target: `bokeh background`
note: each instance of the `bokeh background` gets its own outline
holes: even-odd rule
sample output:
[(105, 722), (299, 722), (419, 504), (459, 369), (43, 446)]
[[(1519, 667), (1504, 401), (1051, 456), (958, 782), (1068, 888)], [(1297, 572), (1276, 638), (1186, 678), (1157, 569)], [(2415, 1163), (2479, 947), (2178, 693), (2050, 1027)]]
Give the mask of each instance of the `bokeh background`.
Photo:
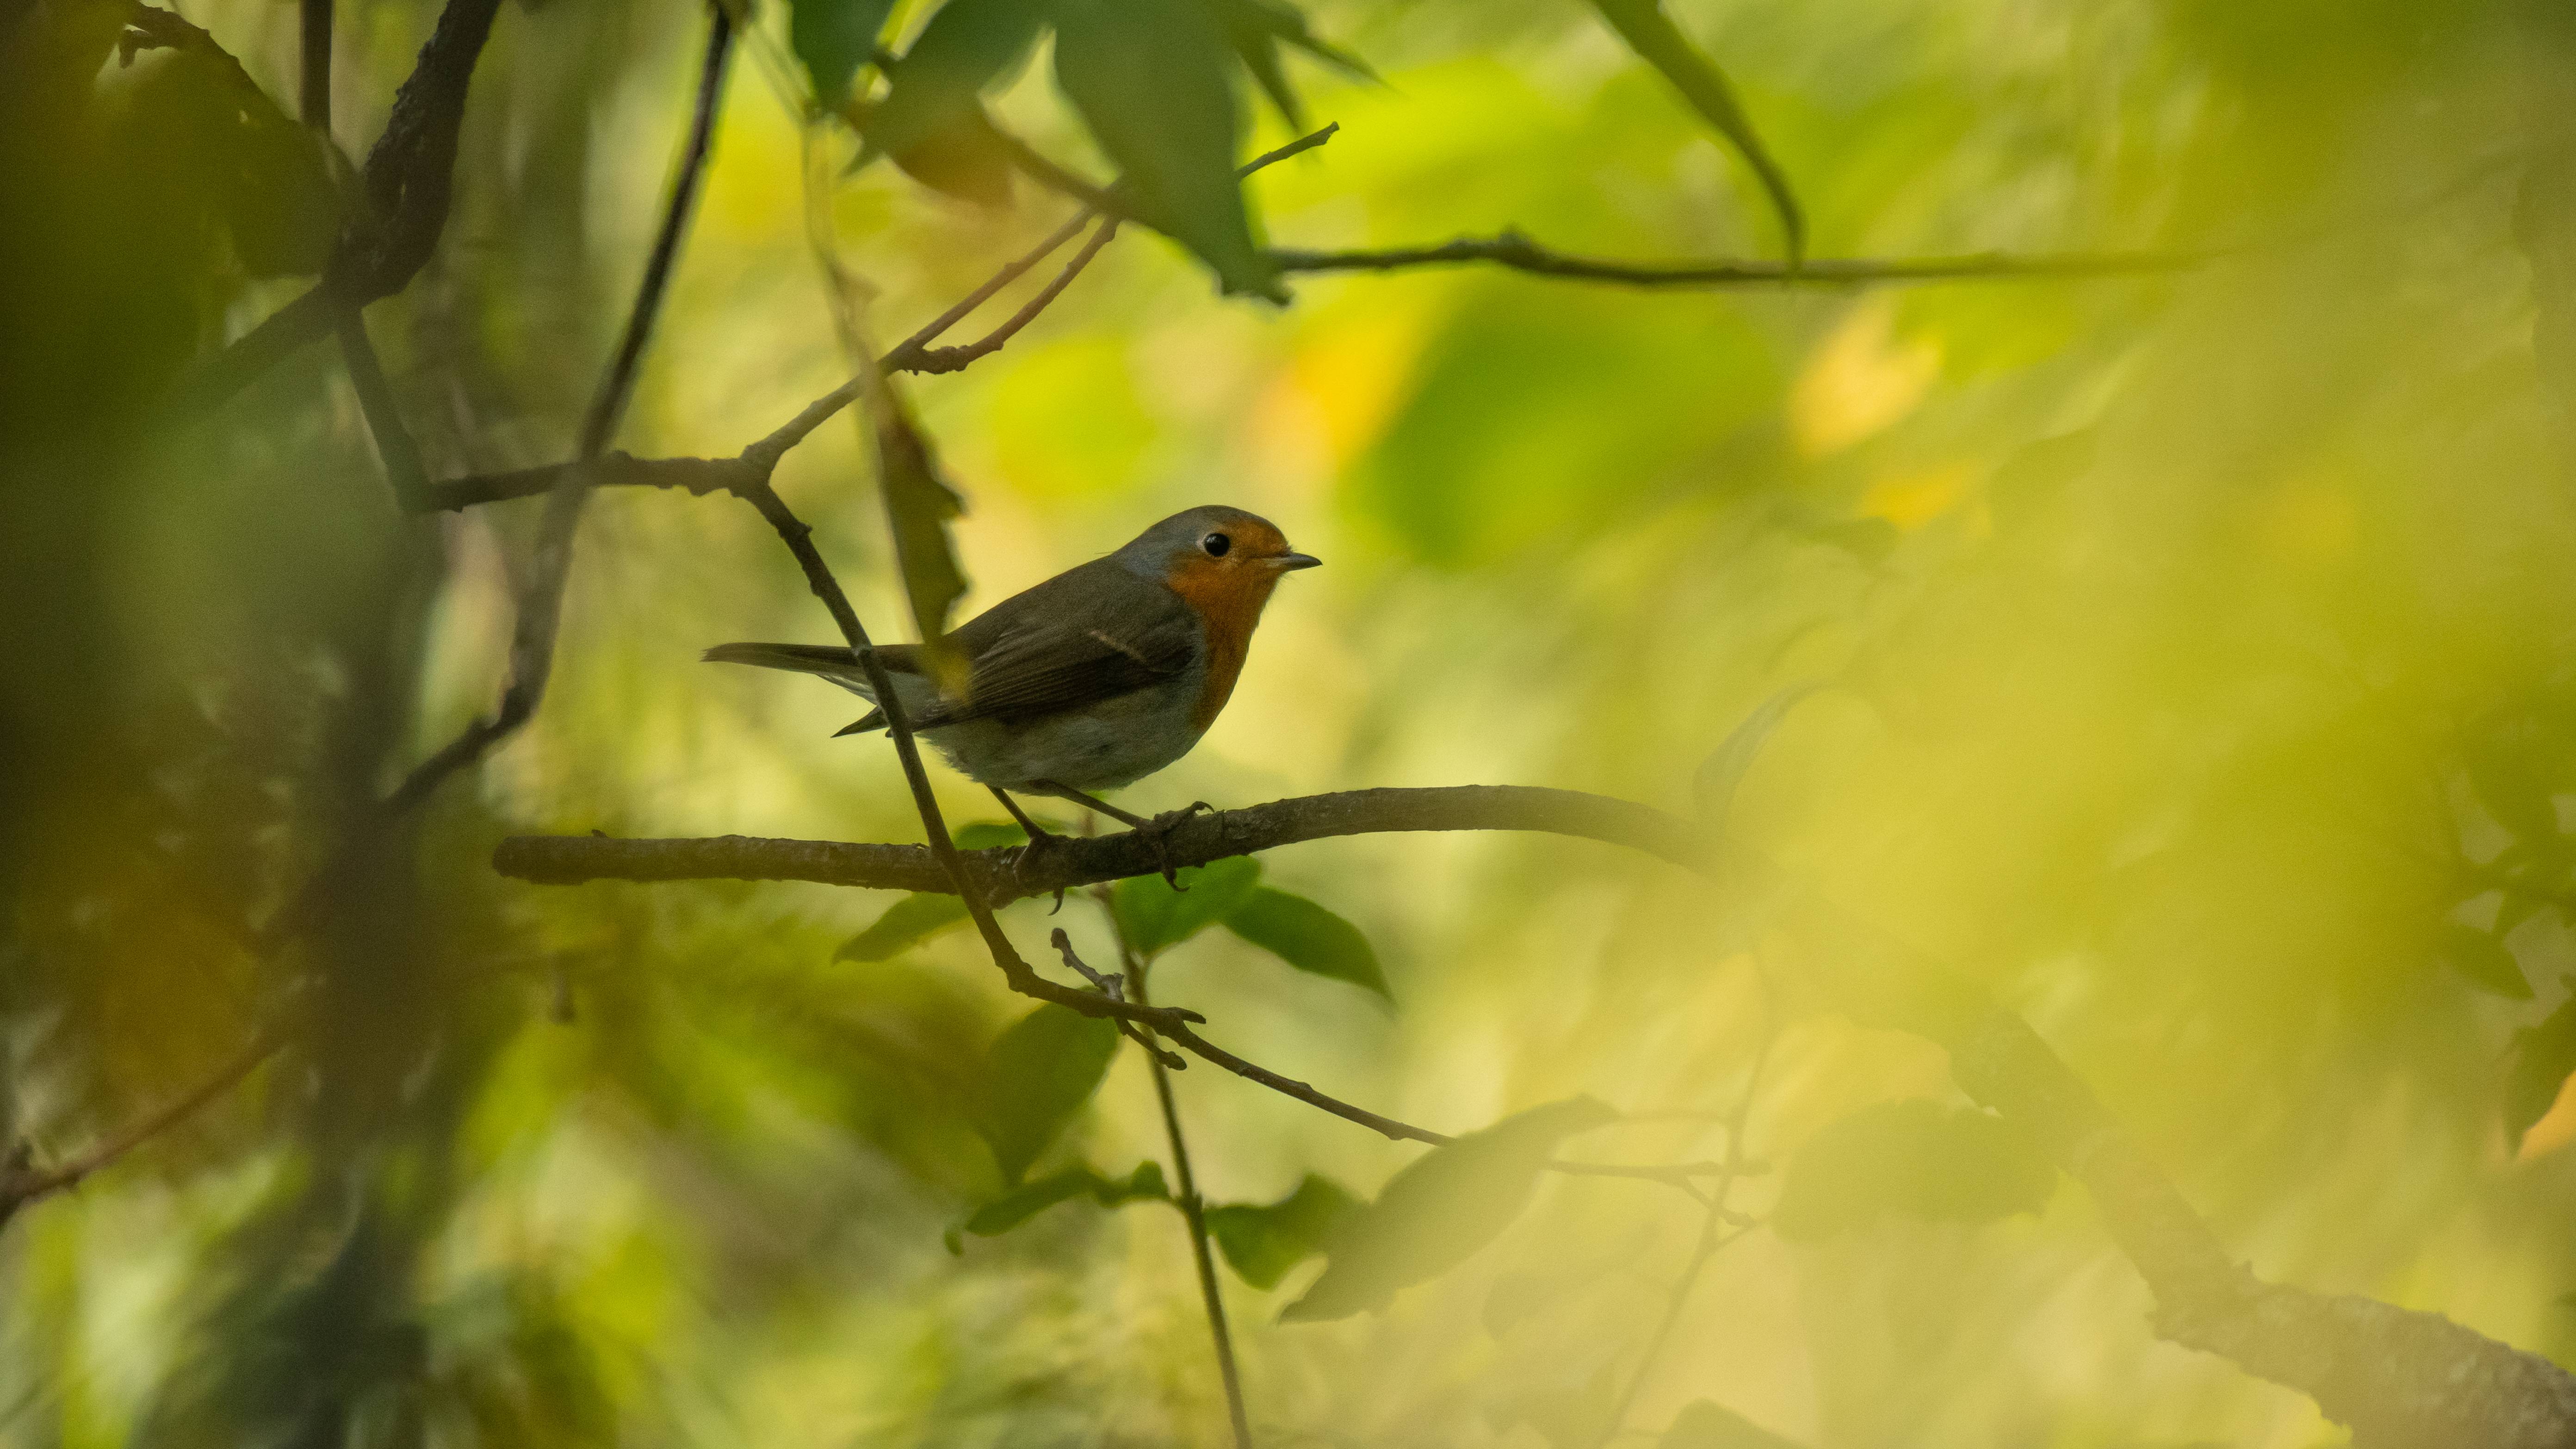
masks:
[[(2504, 4), (1675, 0), (1801, 190), (1821, 257), (2166, 252), (2199, 263), (2140, 275), (1875, 288), (1620, 289), (1465, 267), (1294, 279), (1291, 306), (1222, 297), (1188, 254), (1134, 229), (1001, 354), (906, 389), (962, 494), (968, 613), (1201, 501), (1253, 508), (1327, 563), (1281, 589), (1232, 705), (1195, 754), (1121, 797), (1137, 811), (1380, 785), (1546, 783), (1694, 811), (1693, 772), (1765, 701), (1791, 701), (1737, 788), (1726, 828), (1841, 909), (1991, 987), (2092, 1081), (2240, 1256), (2273, 1279), (2427, 1308), (2576, 1366), (2576, 1110), (2551, 1112), (2550, 1014), (2569, 994), (2576, 440), (2533, 326), (2576, 309), (2543, 268), (2574, 53), (2543, 10)], [(1072, 1201), (1001, 1237), (942, 1237), (1003, 1187), (956, 1080), (1023, 1007), (962, 930), (872, 964), (833, 958), (893, 897), (798, 884), (526, 886), (488, 868), (505, 833), (918, 838), (883, 737), (833, 740), (853, 704), (817, 681), (700, 666), (708, 644), (833, 636), (776, 537), (737, 502), (609, 489), (584, 524), (552, 688), (535, 723), (430, 804), (345, 930), (278, 960), (241, 942), (331, 850), (337, 821), (493, 703), (539, 503), (400, 518), (336, 358), (311, 347), (209, 418), (171, 424), (149, 405), (180, 363), (294, 295), (227, 262), (186, 131), (155, 110), (152, 54), (106, 69), (12, 216), (1, 595), (13, 907), (0, 957), (0, 1124), (40, 1162), (65, 1157), (214, 1071), (304, 978), (290, 1047), (240, 1089), (0, 1234), (0, 1445), (980, 1445), (1222, 1443), (1225, 1421), (1178, 1216)], [(1553, 1179), (1494, 1245), (1375, 1316), (1279, 1324), (1311, 1264), (1271, 1293), (1226, 1280), (1255, 1429), (1279, 1445), (1648, 1443), (1697, 1399), (1814, 1446), (2315, 1446), (2339, 1441), (2307, 1399), (2153, 1338), (2146, 1292), (2077, 1187), (1994, 1223), (1885, 1219), (1809, 1242), (1757, 1228), (1716, 1256), (1619, 1421), (1580, 1418), (1635, 1362), (1701, 1229), (1691, 1203), (1648, 1182)], [(1375, 836), (1277, 851), (1266, 876), (1359, 924), (1387, 968), (1393, 1006), (1210, 931), (1171, 952), (1156, 989), (1264, 1064), (1405, 1119), (1456, 1132), (1580, 1093), (1642, 1115), (1567, 1149), (1603, 1162), (1716, 1158), (1766, 1042), (1738, 1207), (1762, 1216), (1804, 1141), (1872, 1103), (1958, 1099), (1940, 1051), (1811, 986), (1762, 898), (1589, 843), (1540, 837)], [(1777, 255), (1777, 229), (1745, 168), (1586, 7), (1529, 0), (1317, 0), (1309, 18), (1383, 83), (1297, 62), (1308, 109), (1341, 133), (1250, 186), (1275, 244), (1358, 248), (1524, 229), (1563, 249), (1628, 258)], [(453, 220), (429, 270), (368, 317), (436, 476), (559, 460), (624, 313), (687, 112), (704, 12), (669, 0), (510, 5), (473, 84)], [(1069, 212), (1025, 183), (998, 209), (938, 196), (804, 117), (804, 80), (773, 5), (747, 29), (700, 210), (620, 444), (642, 454), (729, 454), (845, 377), (808, 222), (821, 216), (882, 340), (909, 332)], [(1267, 1203), (1319, 1172), (1367, 1196), (1417, 1152), (1205, 1068), (1175, 1084), (1209, 1198)], [(881, 638), (906, 618), (863, 434), (836, 419), (778, 474)], [(336, 134), (362, 150), (435, 14), (415, 0), (343, 3)], [(1143, 1061), (1129, 1051), (1044, 1162), (1118, 1174), (1166, 1154)], [(183, 5), (275, 95), (293, 91), (295, 10), (262, 0)], [(1042, 149), (1107, 174), (1037, 60), (992, 103)], [(995, 814), (979, 788), (934, 769), (952, 820)], [(1102, 914), (1077, 896), (1059, 919), (1104, 960)], [(1052, 922), (1037, 901), (1002, 918), (1032, 956)], [(1246, 97), (1254, 148), (1294, 134)]]

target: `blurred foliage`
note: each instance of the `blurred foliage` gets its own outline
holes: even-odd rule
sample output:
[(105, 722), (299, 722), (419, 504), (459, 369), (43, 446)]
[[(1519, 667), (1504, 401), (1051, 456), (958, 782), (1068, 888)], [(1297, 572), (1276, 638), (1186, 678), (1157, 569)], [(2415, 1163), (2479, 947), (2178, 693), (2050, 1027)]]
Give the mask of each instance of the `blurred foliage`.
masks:
[[(1014, 147), (1123, 193), (1142, 220), (1004, 352), (906, 388), (925, 445), (896, 510), (919, 557), (960, 492), (961, 616), (1201, 501), (1253, 507), (1329, 564), (1282, 589), (1227, 715), (1130, 809), (1384, 784), (1552, 783), (1698, 811), (1846, 913), (1975, 979), (2030, 1018), (2264, 1275), (2419, 1306), (2575, 1365), (2576, 978), (2576, 271), (2576, 33), (2540, 3), (1705, 3), (799, 0), (751, 10), (701, 210), (619, 446), (642, 455), (729, 455), (846, 377), (808, 222), (818, 218), (883, 338), (937, 314), (1070, 214)], [(0, 877), (0, 1129), (38, 1165), (63, 1161), (202, 1082), (273, 1021), (289, 1045), (239, 1089), (0, 1231), (0, 1446), (1222, 1443), (1224, 1419), (1146, 1063), (1101, 1025), (1009, 996), (949, 905), (770, 882), (537, 888), (495, 878), (488, 849), (508, 832), (918, 838), (896, 765), (829, 690), (696, 668), (707, 643), (832, 634), (769, 528), (730, 500), (615, 489), (590, 510), (551, 689), (536, 722), (399, 830), (356, 830), (369, 801), (494, 700), (539, 504), (402, 519), (337, 358), (307, 347), (208, 417), (159, 407), (185, 369), (298, 294), (338, 221), (341, 162), (292, 125), (296, 7), (189, 0), (207, 47), (115, 0), (0, 2)], [(1085, 960), (1120, 960), (1114, 926), (1215, 1039), (1287, 1075), (1461, 1139), (1425, 1153), (1200, 1066), (1174, 1077), (1263, 1443), (1733, 1445), (2311, 1448), (2335, 1440), (2306, 1400), (2152, 1339), (2142, 1290), (2094, 1212), (1959, 1103), (1940, 1054), (1814, 986), (1821, 949), (1765, 897), (1563, 839), (1387, 835), (1323, 841), (1066, 906)], [(474, 79), (448, 231), (427, 271), (367, 316), (435, 476), (559, 461), (624, 317), (694, 82), (704, 12), (671, 0), (509, 6)], [(1516, 227), (1569, 252), (1645, 259), (1776, 255), (1790, 197), (1817, 257), (2217, 251), (2168, 274), (1924, 287), (1631, 292), (1471, 268), (1282, 277), (1263, 249), (1418, 245)], [(951, 602), (905, 582), (869, 442), (827, 427), (778, 476), (881, 638)], [(1716, 1256), (1642, 1379), (1635, 1370), (1708, 1215), (1655, 1183), (1540, 1173), (1536, 1162), (1710, 1159), (1768, 1042), (1737, 1208), (1764, 1224)], [(429, 0), (343, 0), (331, 139), (362, 156), (437, 14)], [(328, 865), (329, 928), (272, 953), (253, 934)], [(968, 781), (939, 774), (962, 843), (1016, 843)], [(1331, 121), (1331, 144), (1234, 185), (1245, 155)], [(1052, 924), (1042, 900), (1003, 913), (1025, 952)]]

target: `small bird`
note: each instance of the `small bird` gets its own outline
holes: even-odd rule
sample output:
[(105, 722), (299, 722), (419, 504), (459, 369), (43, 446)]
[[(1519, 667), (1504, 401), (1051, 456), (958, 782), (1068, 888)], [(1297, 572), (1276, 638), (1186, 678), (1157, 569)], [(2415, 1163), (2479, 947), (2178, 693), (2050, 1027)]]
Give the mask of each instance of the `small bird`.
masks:
[[(1322, 562), (1292, 549), (1274, 524), (1240, 509), (1208, 504), (1165, 518), (1111, 554), (1077, 566), (1003, 601), (932, 645), (879, 646), (874, 652), (890, 677), (909, 723), (963, 773), (989, 788), (1037, 846), (1051, 838), (1013, 799), (1014, 794), (1051, 796), (1088, 806), (1140, 830), (1157, 830), (1205, 805), (1149, 821), (1086, 793), (1121, 787), (1174, 763), (1194, 746), (1229, 700), (1260, 616), (1281, 576)], [(866, 673), (848, 646), (732, 642), (705, 651), (704, 659), (811, 673), (875, 701)], [(846, 735), (885, 727), (881, 707), (837, 733)]]

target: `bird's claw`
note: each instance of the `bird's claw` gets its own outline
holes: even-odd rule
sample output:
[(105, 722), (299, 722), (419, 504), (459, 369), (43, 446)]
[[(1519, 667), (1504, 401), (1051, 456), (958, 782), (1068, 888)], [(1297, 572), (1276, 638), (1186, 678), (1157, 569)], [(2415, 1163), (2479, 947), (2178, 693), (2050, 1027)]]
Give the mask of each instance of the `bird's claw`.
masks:
[(1170, 860), (1167, 837), (1170, 831), (1200, 813), (1213, 811), (1213, 807), (1206, 801), (1194, 801), (1190, 805), (1161, 813), (1136, 828), (1136, 833), (1149, 839), (1156, 853), (1159, 871), (1169, 887), (1177, 893), (1186, 893), (1188, 888), (1178, 882), (1175, 867)]
[[(1028, 839), (1012, 856), (1011, 869), (1014, 877), (1024, 882), (1028, 879), (1036, 863), (1046, 854), (1064, 843), (1065, 838), (1054, 832), (1040, 830), (1031, 833)], [(1065, 888), (1057, 887), (1052, 891), (1053, 901), (1049, 914), (1060, 912), (1065, 896)]]

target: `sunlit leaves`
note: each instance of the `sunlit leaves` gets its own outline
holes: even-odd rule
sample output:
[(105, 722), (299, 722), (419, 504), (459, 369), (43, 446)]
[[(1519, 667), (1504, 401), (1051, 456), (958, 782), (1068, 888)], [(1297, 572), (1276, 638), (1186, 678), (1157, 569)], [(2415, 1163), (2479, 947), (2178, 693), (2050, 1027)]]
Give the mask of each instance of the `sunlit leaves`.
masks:
[(791, 0), (789, 28), (790, 46), (806, 70), (818, 105), (828, 111), (836, 111), (848, 100), (854, 74), (871, 59), (895, 0)]
[(1391, 1000), (1391, 995), (1375, 953), (1362, 933), (1351, 923), (1310, 899), (1262, 886), (1249, 892), (1223, 919), (1228, 930), (1304, 972), (1351, 983)]
[(1804, 255), (1806, 226), (1801, 207), (1784, 171), (1769, 152), (1721, 71), (1687, 39), (1661, 8), (1660, 0), (1594, 0), (1597, 9), (1638, 55), (1661, 73), (1710, 126), (1726, 137), (1758, 175), (1775, 208), (1784, 233), (1787, 253), (1793, 262)]
[(995, 1236), (1008, 1232), (1049, 1207), (1085, 1194), (1106, 1209), (1141, 1200), (1169, 1201), (1170, 1192), (1159, 1164), (1150, 1161), (1139, 1164), (1126, 1178), (1111, 1179), (1086, 1166), (1078, 1166), (1032, 1181), (977, 1209), (961, 1225), (963, 1231), (980, 1236)]
[(1911, 1099), (1866, 1108), (1818, 1132), (1794, 1157), (1771, 1224), (1783, 1239), (1810, 1240), (1867, 1227), (1888, 1216), (1940, 1222), (1982, 1222), (2043, 1208), (2055, 1184), (2055, 1168), (2017, 1128), (1985, 1112)]
[(1223, 920), (1248, 899), (1258, 883), (1261, 872), (1259, 861), (1247, 856), (1237, 856), (1176, 872), (1179, 891), (1155, 875), (1121, 880), (1114, 889), (1113, 900), (1120, 929), (1131, 947), (1150, 957)]
[(1373, 1204), (1352, 1214), (1331, 1239), (1327, 1269), (1298, 1301), (1286, 1308), (1282, 1321), (1321, 1321), (1384, 1308), (1401, 1289), (1433, 1278), (1462, 1262), (1501, 1233), (1526, 1205), (1538, 1174), (1565, 1137), (1610, 1122), (1617, 1114), (1596, 1099), (1578, 1098), (1534, 1108), (1432, 1150), (1391, 1177)]
[(1803, 1449), (1799, 1444), (1752, 1423), (1739, 1414), (1709, 1400), (1698, 1400), (1686, 1406), (1656, 1442), (1656, 1449)]
[(1231, 74), (1233, 55), (1215, 20), (1190, 0), (1059, 0), (1055, 57), (1056, 80), (1103, 150), (1122, 169), (1140, 218), (1178, 240), (1215, 270), (1224, 291), (1284, 299), (1275, 265), (1255, 242), (1251, 220), (1235, 170), (1239, 120)]
[(1274, 1288), (1286, 1272), (1307, 1258), (1324, 1251), (1343, 1222), (1362, 1205), (1350, 1194), (1328, 1178), (1310, 1173), (1288, 1197), (1267, 1205), (1239, 1204), (1206, 1208), (1203, 1221), (1230, 1266), (1247, 1283), (1264, 1291)]
[(1049, 1004), (1041, 1006), (1004, 1030), (986, 1053), (987, 1082), (978, 1127), (990, 1145), (1005, 1182), (1016, 1184), (1099, 1086), (1120, 1039), (1113, 1023)]
[(2525, 1134), (2550, 1111), (2566, 1081), (2576, 1073), (2576, 996), (2572, 996), (2540, 1023), (2515, 1034), (2505, 1080), (2503, 1106), (2503, 1123), (2509, 1146), (2518, 1150)]
[(963, 899), (951, 894), (923, 892), (911, 894), (899, 899), (873, 924), (846, 942), (834, 954), (835, 961), (877, 962), (887, 960), (926, 937), (966, 919)]

